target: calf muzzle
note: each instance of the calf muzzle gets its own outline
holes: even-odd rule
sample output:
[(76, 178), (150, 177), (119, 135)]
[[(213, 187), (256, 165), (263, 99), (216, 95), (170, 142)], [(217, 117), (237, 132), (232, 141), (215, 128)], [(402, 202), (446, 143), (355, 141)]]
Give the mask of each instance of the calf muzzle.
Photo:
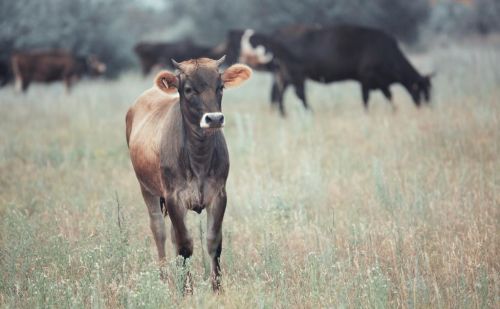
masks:
[(225, 121), (223, 113), (219, 112), (215, 112), (211, 113), (205, 113), (202, 117), (200, 123), (200, 127), (204, 129), (213, 128), (220, 128), (224, 127)]

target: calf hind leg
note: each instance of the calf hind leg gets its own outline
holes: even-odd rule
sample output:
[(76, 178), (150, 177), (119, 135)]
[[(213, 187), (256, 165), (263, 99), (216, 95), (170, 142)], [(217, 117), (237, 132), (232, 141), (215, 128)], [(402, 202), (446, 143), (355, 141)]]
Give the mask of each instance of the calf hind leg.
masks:
[(162, 262), (165, 258), (165, 250), (166, 232), (164, 218), (160, 206), (160, 198), (152, 194), (141, 186), (142, 195), (147, 206), (150, 219), (150, 227), (154, 238), (158, 253), (159, 259)]

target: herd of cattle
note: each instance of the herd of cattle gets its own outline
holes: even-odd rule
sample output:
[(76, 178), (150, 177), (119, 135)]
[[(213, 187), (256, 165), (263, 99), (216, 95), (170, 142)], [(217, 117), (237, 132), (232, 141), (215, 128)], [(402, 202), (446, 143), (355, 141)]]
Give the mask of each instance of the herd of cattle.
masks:
[[(431, 75), (422, 75), (415, 69), (404, 55), (393, 37), (379, 30), (355, 25), (338, 25), (326, 27), (312, 27), (296, 25), (280, 29), (269, 34), (255, 32), (249, 29), (229, 31), (225, 42), (215, 47), (200, 46), (189, 40), (172, 43), (138, 43), (133, 49), (138, 58), (145, 76), (157, 67), (171, 67), (171, 58), (180, 61), (205, 57), (218, 60), (222, 55), (227, 55), (226, 64), (230, 65), (238, 62), (245, 63), (255, 70), (268, 72), (273, 75), (270, 101), (285, 115), (283, 100), (285, 91), (288, 86), (293, 86), (296, 94), (303, 104), (304, 108), (309, 108), (305, 92), (305, 80), (310, 79), (317, 82), (326, 83), (348, 80), (354, 80), (360, 83), (364, 107), (368, 109), (369, 95), (371, 90), (380, 90), (392, 104), (391, 84), (399, 83), (407, 90), (416, 105), (420, 106), (422, 101), (429, 102), (431, 89)], [(68, 91), (74, 82), (84, 75), (95, 76), (103, 74), (106, 70), (106, 65), (93, 56), (79, 57), (67, 51), (45, 51), (17, 52), (0, 61), (0, 87), (14, 80), (18, 91), (26, 91), (31, 82), (41, 82), (64, 81)]]
[[(222, 250), (222, 226), (227, 200), (225, 186), (229, 171), (229, 156), (222, 128), (225, 122), (221, 107), (224, 89), (238, 86), (250, 78), (252, 69), (271, 73), (273, 77), (271, 101), (284, 115), (283, 96), (288, 86), (294, 87), (305, 108), (309, 108), (305, 94), (304, 84), (306, 79), (327, 83), (346, 80), (354, 80), (360, 83), (364, 107), (368, 107), (370, 90), (380, 90), (391, 101), (390, 84), (399, 83), (408, 91), (416, 105), (429, 101), (431, 88), (430, 76), (420, 75), (401, 52), (395, 39), (379, 30), (349, 25), (339, 25), (321, 28), (300, 26), (287, 27), (271, 34), (257, 33), (250, 29), (229, 31), (226, 42), (214, 48), (199, 46), (190, 41), (174, 43), (139, 43), (133, 48), (140, 61), (143, 74), (147, 75), (155, 67), (172, 67), (176, 72), (162, 71), (156, 75), (153, 87), (141, 94), (126, 114), (126, 138), (131, 159), (150, 218), (150, 224), (160, 260), (165, 260), (166, 229), (164, 219), (167, 214), (172, 224), (171, 236), (178, 255), (188, 259), (193, 254), (193, 242), (185, 223), (187, 210), (198, 212), (207, 211), (207, 251), (210, 257), (212, 289), (219, 292), (221, 285), (220, 257)], [(0, 62), (0, 85), (14, 80), (19, 90), (26, 91), (31, 82), (64, 81), (68, 91), (73, 82), (84, 75), (97, 76), (106, 72), (106, 65), (93, 56), (80, 57), (66, 51), (14, 52), (7, 61)], [(192, 290), (189, 272), (185, 284), (185, 292)]]
[[(306, 78), (325, 83), (349, 79), (360, 81), (364, 105), (368, 107), (369, 91), (378, 89), (391, 101), (389, 86), (393, 83), (401, 83), (409, 92), (417, 106), (430, 98), (430, 77), (420, 75), (407, 60), (393, 38), (377, 30), (352, 26), (337, 26), (329, 28), (290, 27), (272, 35), (259, 34), (251, 30), (230, 31), (225, 45), (212, 48), (197, 46), (187, 40), (178, 44), (162, 44), (140, 43), (135, 49), (143, 67), (143, 73), (147, 75), (155, 65), (172, 67), (176, 73), (165, 70), (157, 73), (152, 87), (141, 94), (126, 114), (126, 136), (130, 157), (149, 215), (151, 229), (160, 261), (165, 261), (166, 226), (164, 217), (168, 215), (171, 222), (171, 237), (177, 254), (187, 260), (193, 253), (193, 241), (185, 222), (186, 213), (190, 210), (200, 213), (205, 209), (207, 213), (206, 243), (211, 262), (211, 280), (213, 291), (218, 292), (221, 287), (220, 257), (222, 250), (222, 225), (227, 202), (226, 185), (230, 163), (228, 150), (222, 129), (225, 121), (221, 106), (224, 89), (237, 86), (249, 79), (253, 69), (267, 71), (274, 75), (270, 101), (277, 103), (283, 115), (283, 94), (288, 85), (293, 85), (305, 108), (309, 108), (305, 97), (304, 84)], [(192, 293), (191, 277), (188, 270), (183, 292)], [(218, 52), (228, 54), (219, 58)]]
[[(213, 48), (198, 46), (189, 41), (172, 44), (139, 43), (135, 48), (146, 76), (155, 66), (170, 67), (176, 71), (161, 71), (155, 76), (153, 86), (141, 94), (126, 114), (126, 139), (132, 164), (149, 214), (150, 226), (161, 263), (165, 260), (166, 229), (164, 216), (169, 216), (171, 223), (171, 237), (177, 254), (187, 260), (193, 253), (193, 241), (185, 222), (186, 213), (190, 210), (200, 213), (205, 209), (207, 214), (206, 244), (211, 263), (211, 280), (213, 291), (218, 292), (221, 287), (220, 257), (222, 250), (222, 225), (227, 202), (226, 185), (230, 163), (228, 150), (222, 129), (225, 121), (221, 106), (224, 89), (238, 86), (250, 78), (253, 69), (270, 72), (273, 76), (271, 101), (279, 106), (281, 113), (285, 113), (283, 105), (283, 93), (289, 85), (293, 85), (305, 108), (309, 108), (305, 97), (304, 84), (306, 78), (325, 83), (351, 79), (360, 82), (364, 106), (368, 107), (369, 91), (380, 89), (390, 102), (392, 96), (389, 87), (392, 83), (400, 83), (408, 90), (416, 105), (429, 100), (431, 84), (430, 77), (420, 75), (404, 56), (393, 38), (377, 30), (353, 26), (338, 26), (326, 28), (311, 28), (296, 26), (280, 30), (272, 35), (256, 33), (252, 30), (230, 31), (224, 45)], [(183, 292), (192, 293), (191, 277), (188, 270)]]

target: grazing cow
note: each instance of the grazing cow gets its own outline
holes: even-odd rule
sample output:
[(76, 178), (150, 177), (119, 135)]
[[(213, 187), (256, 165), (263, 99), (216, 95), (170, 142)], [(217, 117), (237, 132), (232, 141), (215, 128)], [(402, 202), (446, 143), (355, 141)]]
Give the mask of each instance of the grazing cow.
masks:
[(75, 81), (85, 75), (89, 75), (93, 76), (103, 74), (106, 70), (106, 65), (102, 63), (94, 56), (82, 57), (76, 56), (69, 52), (61, 50), (52, 50), (50, 51), (43, 51), (21, 52), (14, 53), (11, 57), (11, 63), (16, 82), (16, 88), (20, 91), (26, 92), (31, 82), (37, 82), (48, 83), (56, 81), (64, 81), (68, 92)]
[(231, 55), (238, 54), (240, 62), (244, 62), (274, 72), (274, 78), (271, 97), (273, 103), (278, 103), (282, 114), (284, 114), (283, 99), (284, 92), (289, 85), (293, 85), (297, 95), (301, 100), (305, 108), (308, 108), (304, 86), (306, 78), (325, 83), (347, 80), (360, 81), (364, 106), (368, 109), (369, 91), (380, 89), (387, 99), (392, 103), (392, 95), (389, 88), (392, 83), (401, 83), (410, 94), (415, 104), (419, 106), (422, 100), (429, 101), (431, 88), (430, 75), (424, 76), (420, 75), (410, 63), (399, 48), (396, 40), (382, 31), (365, 27), (349, 25), (338, 25), (323, 28), (313, 27), (308, 28), (298, 27), (299, 31), (292, 33), (286, 30), (280, 31), (271, 36), (255, 33), (249, 29), (243, 32), (230, 32), (228, 46), (232, 50), (227, 53)]
[(239, 85), (251, 76), (251, 69), (245, 65), (236, 64), (221, 72), (219, 67), (225, 59), (223, 57), (217, 61), (206, 58), (185, 61), (180, 63), (173, 61), (177, 74), (162, 70), (156, 77), (153, 87), (143, 93), (129, 110), (126, 116), (126, 136), (131, 159), (149, 214), (151, 228), (157, 248), (160, 261), (165, 259), (165, 225), (162, 210), (164, 206), (172, 224), (171, 235), (178, 255), (188, 259), (192, 254), (193, 244), (185, 225), (184, 218), (189, 209), (201, 214), (202, 209), (207, 209), (207, 246), (211, 261), (213, 290), (218, 290), (220, 286), (220, 272), (219, 259), (222, 248), (222, 237), (221, 228), (227, 199), (225, 187), (229, 169), (229, 158), (224, 136), (221, 130), (225, 122), (221, 109), (223, 89)]
[(194, 44), (191, 40), (186, 40), (182, 41), (169, 43), (140, 42), (134, 47), (134, 51), (139, 59), (142, 68), (142, 72), (144, 76), (150, 73), (154, 66), (165, 67), (170, 67), (171, 64), (170, 59), (176, 59), (180, 61), (205, 57), (211, 58), (217, 56), (218, 52), (211, 48)]

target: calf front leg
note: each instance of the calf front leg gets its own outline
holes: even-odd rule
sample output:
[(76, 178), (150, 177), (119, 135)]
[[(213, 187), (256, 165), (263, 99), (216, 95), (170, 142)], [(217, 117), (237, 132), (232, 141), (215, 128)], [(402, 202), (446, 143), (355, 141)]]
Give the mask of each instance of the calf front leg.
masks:
[(187, 229), (184, 221), (187, 210), (181, 205), (177, 203), (174, 199), (170, 197), (166, 201), (167, 212), (172, 224), (172, 240), (175, 246), (176, 246), (177, 254), (180, 255), (186, 259), (192, 256), (193, 249), (193, 242), (191, 238)]
[[(187, 210), (182, 204), (179, 204), (171, 197), (166, 199), (166, 203), (167, 211), (172, 224), (172, 232), (171, 234), (172, 240), (176, 248), (178, 254), (184, 258), (183, 265), (184, 267), (187, 258), (191, 257), (193, 250), (193, 242), (191, 238), (187, 229), (184, 221)], [(192, 294), (193, 291), (191, 275), (189, 271), (186, 274), (184, 285), (184, 294)]]
[(226, 193), (224, 189), (215, 199), (207, 210), (207, 250), (211, 259), (211, 277), (212, 287), (215, 293), (221, 289), (220, 283), (220, 257), (222, 249), (222, 224), (227, 202)]

